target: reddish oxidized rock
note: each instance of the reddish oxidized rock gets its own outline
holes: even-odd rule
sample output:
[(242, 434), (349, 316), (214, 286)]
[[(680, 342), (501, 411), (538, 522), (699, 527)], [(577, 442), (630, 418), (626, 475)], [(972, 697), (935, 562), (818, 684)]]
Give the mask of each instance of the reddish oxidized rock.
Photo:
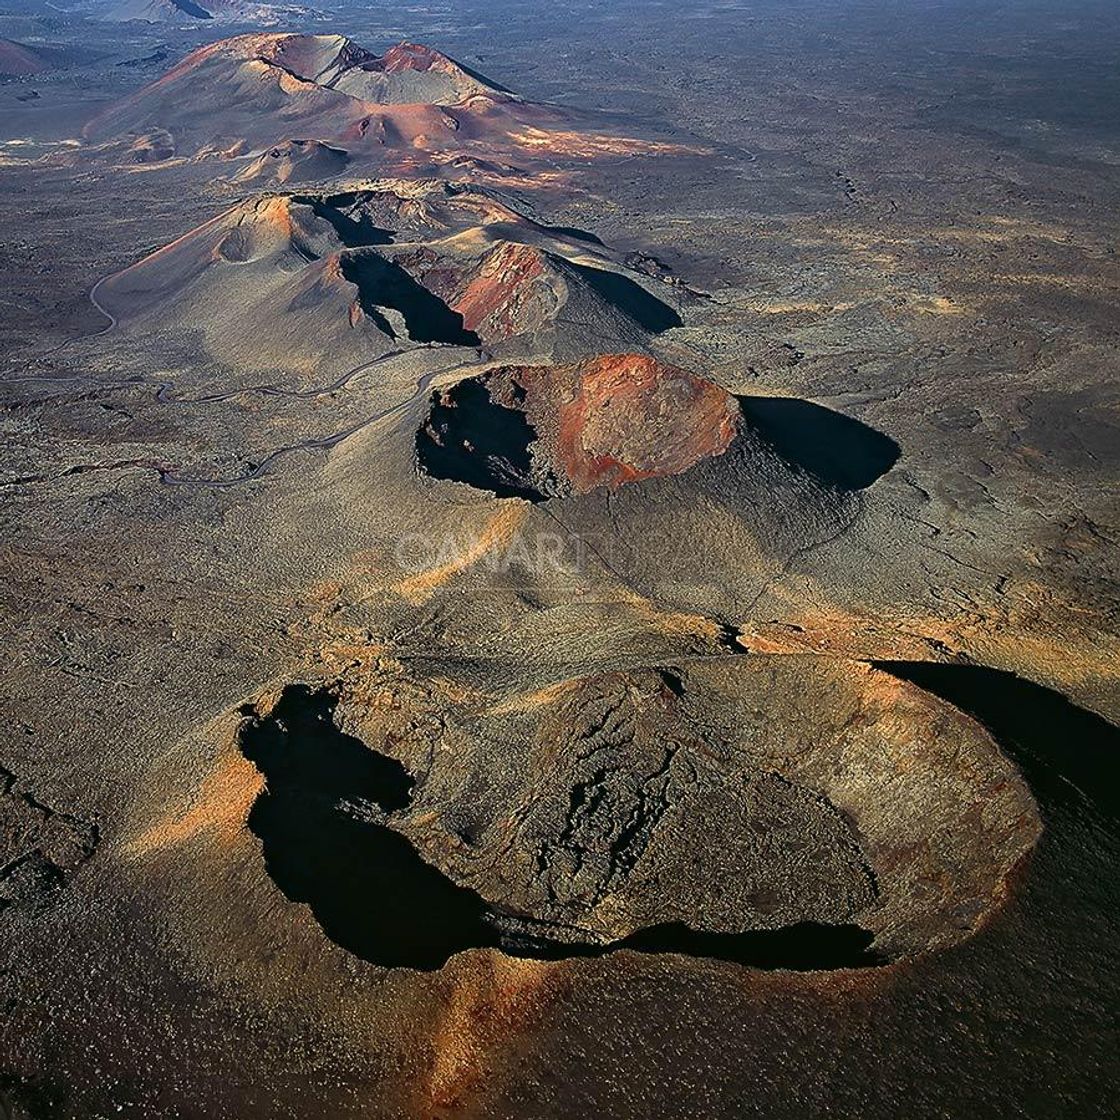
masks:
[[(706, 459), (724, 454), (737, 435), (741, 413), (736, 397), (714, 384), (676, 367), (639, 354), (609, 354), (570, 364), (499, 367), (442, 392), (419, 438), (420, 457), (431, 474), (475, 483), (491, 477), (497, 493), (542, 497), (587, 493), (599, 487), (614, 489), (631, 482), (680, 474)], [(482, 447), (468, 433), (486, 431), (492, 446)], [(425, 454), (429, 442), (439, 450)]]

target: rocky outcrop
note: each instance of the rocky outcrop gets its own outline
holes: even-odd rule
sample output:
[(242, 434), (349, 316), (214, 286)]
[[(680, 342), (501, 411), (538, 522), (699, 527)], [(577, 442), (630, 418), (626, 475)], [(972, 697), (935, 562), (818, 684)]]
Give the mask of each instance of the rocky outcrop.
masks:
[(13, 907), (32, 913), (46, 905), (78, 869), (92, 857), (99, 841), (97, 825), (44, 803), (15, 775), (0, 766), (0, 914)]

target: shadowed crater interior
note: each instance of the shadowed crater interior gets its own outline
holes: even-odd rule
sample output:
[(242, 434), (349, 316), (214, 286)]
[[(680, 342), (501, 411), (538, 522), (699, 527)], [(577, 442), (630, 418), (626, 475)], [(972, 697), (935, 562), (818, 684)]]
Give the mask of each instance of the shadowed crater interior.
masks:
[(432, 394), (427, 415), (415, 439), (419, 465), (429, 476), (463, 482), (502, 496), (539, 501), (683, 473), (702, 460), (722, 455), (734, 439), (741, 414), (736, 398), (710, 381), (640, 354), (603, 354), (572, 364), (498, 367)]
[(352, 248), (390, 244), (394, 241), (393, 231), (373, 225), (368, 215), (354, 204), (360, 199), (357, 193), (349, 192), (324, 198), (312, 195), (293, 195), (291, 201), (309, 206), (315, 215), (330, 224), (345, 247)]
[(523, 412), (494, 400), (487, 384), (469, 378), (443, 393), (433, 394), (427, 421), (417, 432), (416, 445), (419, 464), (430, 477), (463, 482), (477, 488), (492, 491), (497, 497), (518, 497), (533, 501), (543, 500), (546, 496), (530, 482), (532, 463), (531, 447), (536, 439), (536, 432)]
[(869, 967), (887, 962), (869, 948), (874, 935), (857, 925), (804, 922), (778, 930), (723, 934), (699, 932), (679, 923), (655, 925), (606, 945), (550, 938), (543, 923), (495, 910), (473, 890), (458, 885), (422, 857), (410, 841), (387, 824), (391, 815), (407, 808), (415, 782), (402, 765), (338, 730), (333, 721), (335, 698), (327, 691), (291, 684), (265, 717), (247, 711), (240, 739), (241, 750), (265, 776), (266, 786), (251, 809), (248, 826), (261, 842), (268, 873), (288, 899), (308, 905), (329, 939), (375, 965), (430, 970), (440, 968), (454, 953), (473, 948), (494, 947), (514, 956), (546, 960), (600, 956), (622, 948), (645, 953), (674, 953), (721, 959), (757, 968), (804, 970)]
[(475, 332), (464, 328), (463, 316), (417, 282), (401, 266), (374, 253), (353, 252), (342, 256), (342, 274), (359, 289), (358, 299), (363, 311), (390, 337), (397, 337), (381, 310), (388, 308), (394, 309), (403, 316), (409, 339), (420, 343), (430, 342), (454, 345), (479, 346), (479, 340)]

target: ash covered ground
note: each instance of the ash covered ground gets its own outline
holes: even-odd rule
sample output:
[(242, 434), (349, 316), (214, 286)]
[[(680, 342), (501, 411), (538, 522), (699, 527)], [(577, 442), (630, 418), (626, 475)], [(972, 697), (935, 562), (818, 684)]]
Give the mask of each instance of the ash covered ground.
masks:
[(0, 757), (0, 1101), (13, 1117), (885, 1117), (1109, 1115), (1116, 1077), (1117, 659), (1117, 342), (1120, 20), (1110, 4), (885, 3), (328, 6), (101, 2), (67, 10), (23, 0), (0, 13), (0, 411), (5, 669)]

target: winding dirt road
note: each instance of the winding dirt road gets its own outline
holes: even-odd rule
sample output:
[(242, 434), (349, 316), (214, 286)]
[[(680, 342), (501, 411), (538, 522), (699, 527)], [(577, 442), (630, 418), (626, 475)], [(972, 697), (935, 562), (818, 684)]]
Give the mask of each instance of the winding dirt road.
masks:
[[(197, 478), (181, 475), (169, 469), (159, 468), (160, 480), (167, 485), (201, 487), (226, 489), (258, 479), (278, 460), (296, 453), (329, 450), (358, 432), (381, 420), (406, 410), (425, 394), (439, 376), (459, 369), (472, 368), (490, 359), (488, 355), (476, 354), (473, 358), (442, 366), (427, 372), (418, 378), (413, 393), (403, 401), (373, 414), (343, 430), (324, 437), (313, 438), (282, 447), (270, 453), (258, 464), (245, 474), (228, 478)], [(332, 391), (330, 386), (319, 390), (289, 391), (275, 390), (272, 395), (303, 396)], [(357, 374), (386, 359), (387, 355), (355, 368), (342, 378), (343, 384)]]
[[(147, 459), (110, 463), (77, 464), (53, 475), (27, 476), (5, 482), (3, 486), (32, 484), (99, 470), (134, 469), (155, 471), (164, 485), (205, 488), (227, 489), (259, 479), (278, 461), (293, 454), (329, 450), (368, 426), (407, 409), (426, 393), (438, 377), (456, 370), (475, 367), (494, 359), (485, 349), (475, 349), (469, 357), (429, 370), (417, 379), (414, 391), (403, 401), (381, 410), (342, 430), (326, 436), (311, 438), (275, 449), (244, 474), (223, 478), (201, 478), (182, 474), (180, 468), (172, 468)], [(159, 403), (167, 405), (192, 405), (217, 403), (248, 394), (305, 399), (337, 392), (366, 371), (397, 358), (424, 350), (442, 350), (446, 348), (431, 344), (393, 350), (359, 364), (328, 384), (305, 389), (289, 389), (269, 384), (236, 389), (192, 398), (170, 396), (175, 387), (172, 381), (157, 383), (155, 397)], [(108, 325), (96, 332), (67, 341), (42, 354), (49, 354), (80, 342), (102, 337), (118, 327), (118, 319), (97, 300), (97, 291), (109, 276), (104, 276), (94, 284), (87, 296), (95, 308), (109, 319)], [(82, 375), (67, 377), (30, 375), (4, 380), (11, 382), (31, 381), (61, 383), (97, 379)], [(145, 382), (138, 379), (105, 387), (134, 387)], [(447, 347), (462, 354), (462, 347)]]

